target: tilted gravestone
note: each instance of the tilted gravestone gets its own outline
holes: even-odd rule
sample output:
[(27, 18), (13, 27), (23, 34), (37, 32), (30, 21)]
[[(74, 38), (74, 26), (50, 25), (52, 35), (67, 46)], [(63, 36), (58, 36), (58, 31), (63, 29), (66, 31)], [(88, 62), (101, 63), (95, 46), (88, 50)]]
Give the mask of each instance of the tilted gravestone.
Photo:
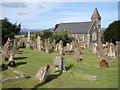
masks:
[(50, 65), (46, 64), (48, 65), (44, 65), (46, 66), (40, 68), (37, 73), (36, 76), (37, 80), (38, 79), (43, 83), (45, 83), (47, 80), (50, 73)]
[(109, 68), (108, 62), (104, 59), (100, 61), (100, 67), (107, 68)]
[(65, 68), (64, 57), (60, 56), (55, 56), (54, 59), (54, 66), (56, 71), (64, 72), (66, 69)]

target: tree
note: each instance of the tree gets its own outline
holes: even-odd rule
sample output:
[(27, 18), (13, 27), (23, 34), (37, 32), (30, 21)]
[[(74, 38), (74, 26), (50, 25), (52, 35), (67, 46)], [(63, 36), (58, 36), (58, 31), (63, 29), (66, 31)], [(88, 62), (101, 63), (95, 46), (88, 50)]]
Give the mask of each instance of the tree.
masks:
[(67, 34), (69, 33), (65, 31), (61, 32), (59, 32), (57, 31), (53, 32), (49, 30), (45, 30), (45, 31), (34, 34), (33, 38), (34, 37), (37, 38), (37, 36), (40, 36), (43, 41), (45, 41), (45, 39), (50, 38), (50, 42), (51, 42), (55, 39), (57, 44), (58, 43), (59, 43), (60, 40), (64, 41), (63, 42), (64, 47), (66, 44), (66, 43), (70, 43), (73, 39), (73, 37), (71, 37)]
[(120, 28), (117, 27), (120, 26), (120, 20), (116, 21), (115, 21), (109, 25), (107, 29), (104, 31), (103, 38), (105, 42), (109, 42), (110, 43), (111, 42), (115, 44), (116, 41), (120, 41)]
[(13, 36), (19, 33), (21, 29), (21, 25), (19, 23), (17, 26), (17, 23), (12, 24), (7, 18), (2, 19), (4, 20), (0, 20), (3, 22), (1, 23), (2, 29), (2, 44), (3, 46), (6, 42), (8, 38), (14, 39), (13, 38), (15, 37)]

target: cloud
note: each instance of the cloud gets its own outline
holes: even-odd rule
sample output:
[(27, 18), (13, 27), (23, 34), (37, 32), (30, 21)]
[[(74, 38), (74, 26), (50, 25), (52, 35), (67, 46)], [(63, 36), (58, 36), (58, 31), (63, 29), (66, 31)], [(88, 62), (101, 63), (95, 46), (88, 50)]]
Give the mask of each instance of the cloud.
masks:
[(27, 15), (27, 13), (23, 12), (19, 12), (18, 15)]
[(14, 8), (24, 8), (28, 6), (24, 3), (26, 2), (4, 2), (0, 5), (3, 7)]

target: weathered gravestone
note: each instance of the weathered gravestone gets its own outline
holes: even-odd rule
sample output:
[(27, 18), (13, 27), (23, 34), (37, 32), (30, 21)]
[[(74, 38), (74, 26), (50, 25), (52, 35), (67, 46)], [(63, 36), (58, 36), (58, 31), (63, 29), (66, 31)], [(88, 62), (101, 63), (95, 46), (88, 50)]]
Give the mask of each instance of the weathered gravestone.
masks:
[(45, 52), (49, 53), (50, 49), (50, 39), (48, 38), (49, 39), (45, 39), (44, 46), (44, 48)]
[(50, 51), (53, 52), (55, 51), (56, 44), (56, 40), (54, 39), (50, 46)]
[(63, 52), (63, 42), (64, 41), (60, 40), (59, 45), (59, 54), (61, 54), (62, 56)]
[(108, 62), (104, 59), (100, 61), (100, 67), (107, 68), (109, 68)]
[(17, 66), (14, 60), (14, 53), (10, 53), (10, 56), (8, 60), (10, 60), (8, 62), (8, 66), (12, 67), (16, 67)]
[(108, 54), (106, 54), (110, 57), (116, 58), (114, 57), (116, 57), (115, 54), (115, 47), (113, 43), (110, 43), (108, 47)]
[(37, 50), (40, 51), (41, 51), (41, 37), (39, 35), (36, 40)]
[(55, 50), (54, 51), (58, 52), (59, 44), (58, 42), (55, 47)]
[(33, 50), (37, 50), (37, 46), (36, 41), (33, 41), (32, 44)]
[(17, 53), (18, 52), (17, 47), (17, 43), (16, 39), (14, 39), (13, 50), (14, 53)]
[(74, 53), (76, 61), (78, 62), (83, 60), (82, 55), (79, 49), (77, 48), (75, 48)]
[(47, 80), (50, 73), (50, 65), (46, 64), (48, 65), (44, 65), (46, 66), (40, 68), (37, 73), (36, 76), (37, 80), (38, 79), (43, 83), (45, 83)]
[(70, 44), (68, 42), (66, 45), (66, 50), (69, 51), (70, 49)]
[(47, 39), (46, 48), (46, 52), (49, 53), (50, 49), (50, 38)]
[(120, 41), (116, 41), (115, 53), (117, 57), (120, 57)]
[(30, 30), (28, 30), (28, 35), (27, 39), (26, 48), (30, 48), (30, 42), (31, 44), (30, 35)]
[(10, 51), (13, 50), (13, 40), (9, 40), (11, 39), (9, 37), (8, 39), (5, 45), (4, 44), (2, 55), (3, 55), (3, 59), (7, 61), (10, 55)]
[(56, 71), (64, 72), (66, 69), (65, 68), (64, 57), (60, 56), (55, 56), (54, 59), (54, 66)]
[(96, 50), (97, 44), (98, 43), (93, 43), (92, 48), (92, 52), (96, 54), (97, 52), (97, 48)]

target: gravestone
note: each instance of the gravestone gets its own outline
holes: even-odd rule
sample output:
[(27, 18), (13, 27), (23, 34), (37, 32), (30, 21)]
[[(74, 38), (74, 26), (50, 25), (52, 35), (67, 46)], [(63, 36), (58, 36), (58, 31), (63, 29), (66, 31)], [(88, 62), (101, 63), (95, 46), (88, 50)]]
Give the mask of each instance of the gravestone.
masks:
[(68, 42), (66, 47), (68, 48), (66, 48), (68, 52), (70, 49), (70, 44)]
[(104, 59), (100, 61), (100, 67), (107, 68), (109, 68), (108, 62)]
[(30, 48), (30, 41), (31, 43), (30, 36), (30, 30), (28, 30), (28, 35), (26, 44), (26, 48)]
[(74, 43), (72, 42), (71, 41), (69, 48), (71, 52), (73, 49), (73, 47)]
[(99, 57), (103, 56), (101, 55), (105, 55), (105, 54), (102, 43), (98, 43), (98, 45), (96, 47), (96, 53), (98, 56)]
[(9, 40), (11, 39), (9, 37), (6, 43), (3, 48), (2, 55), (3, 55), (3, 59), (7, 61), (10, 55), (10, 51), (14, 50), (13, 49), (13, 40)]
[(37, 50), (40, 51), (41, 51), (41, 38), (42, 37), (38, 36), (36, 42), (37, 46)]
[(120, 41), (116, 41), (115, 53), (117, 57), (120, 57)]
[(61, 54), (62, 56), (63, 52), (63, 42), (64, 41), (60, 40), (59, 45), (59, 54)]
[(51, 44), (51, 49), (50, 47), (51, 51), (55, 51), (56, 45), (56, 41), (55, 38)]
[(97, 53), (96, 46), (97, 48), (97, 43), (93, 43), (92, 48), (92, 52), (96, 54)]
[(37, 80), (38, 79), (43, 83), (45, 83), (48, 78), (48, 77), (50, 73), (50, 65), (46, 64), (48, 65), (44, 65), (46, 66), (40, 68), (37, 73), (36, 76)]
[(55, 47), (55, 51), (58, 52), (59, 44), (58, 42)]
[(17, 47), (17, 43), (16, 39), (14, 39), (13, 50), (14, 53), (17, 53), (18, 52)]
[(77, 47), (74, 52), (75, 58), (77, 62), (82, 61), (83, 60), (82, 55), (79, 49)]
[(46, 39), (45, 40), (45, 52), (49, 53), (50, 49), (50, 38)]
[(54, 66), (56, 71), (64, 72), (66, 69), (65, 68), (64, 57), (60, 56), (55, 56), (54, 59)]
[(9, 62), (8, 61), (8, 66), (12, 67), (16, 67), (17, 66), (14, 60), (14, 54), (12, 53), (10, 53)]
[(37, 46), (36, 41), (33, 41), (32, 45), (34, 50), (37, 50)]
[(110, 43), (108, 47), (108, 54), (106, 54), (110, 57), (116, 58), (114, 57), (116, 57), (115, 54), (115, 47), (113, 43)]
[(45, 37), (44, 46), (44, 51), (46, 51), (47, 39)]

